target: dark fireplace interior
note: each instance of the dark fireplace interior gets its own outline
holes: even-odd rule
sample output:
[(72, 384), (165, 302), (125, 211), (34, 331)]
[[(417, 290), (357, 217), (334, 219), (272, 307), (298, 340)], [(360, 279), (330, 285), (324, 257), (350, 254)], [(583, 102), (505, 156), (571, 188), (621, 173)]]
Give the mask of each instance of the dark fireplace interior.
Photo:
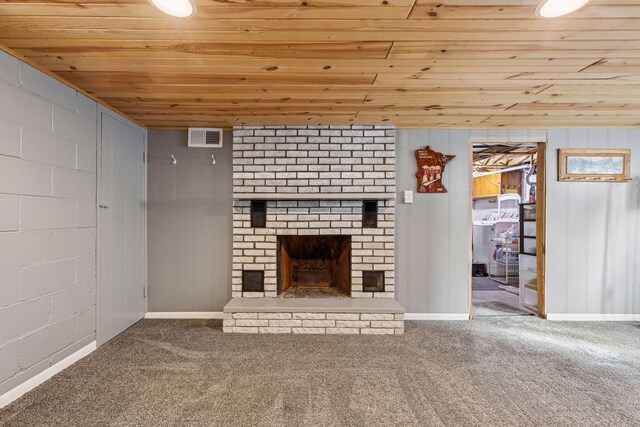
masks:
[(295, 297), (306, 298), (336, 296), (349, 297), (351, 289), (351, 236), (278, 236), (278, 293), (285, 297)]

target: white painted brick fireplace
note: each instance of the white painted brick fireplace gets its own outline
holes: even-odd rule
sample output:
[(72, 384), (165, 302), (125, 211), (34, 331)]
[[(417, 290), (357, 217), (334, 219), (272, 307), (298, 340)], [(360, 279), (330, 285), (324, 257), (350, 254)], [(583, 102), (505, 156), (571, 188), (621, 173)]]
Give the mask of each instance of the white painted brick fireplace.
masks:
[[(395, 291), (394, 251), (395, 239), (395, 130), (392, 126), (270, 126), (258, 127), (243, 126), (234, 128), (233, 143), (233, 182), (234, 188), (232, 301), (225, 310), (225, 331), (236, 332), (377, 333), (401, 333), (403, 329), (402, 313), (394, 299)], [(284, 236), (348, 236), (350, 243), (350, 283), (349, 302), (328, 299), (316, 300), (312, 298), (296, 301), (289, 300), (287, 313), (269, 306), (268, 314), (259, 310), (252, 311), (247, 307), (256, 303), (255, 299), (268, 299), (270, 304), (281, 304), (283, 293), (278, 281), (279, 258), (279, 240)], [(255, 202), (266, 203), (266, 223), (257, 227), (252, 224), (251, 207)], [(263, 281), (261, 288), (248, 290), (244, 278), (244, 272), (258, 272)], [(376, 225), (363, 224), (364, 201), (377, 208)], [(382, 280), (382, 286), (371, 289), (363, 287), (363, 275), (377, 274)], [(378, 306), (357, 307), (353, 301), (362, 299), (381, 300)], [(310, 312), (296, 312), (295, 305)]]

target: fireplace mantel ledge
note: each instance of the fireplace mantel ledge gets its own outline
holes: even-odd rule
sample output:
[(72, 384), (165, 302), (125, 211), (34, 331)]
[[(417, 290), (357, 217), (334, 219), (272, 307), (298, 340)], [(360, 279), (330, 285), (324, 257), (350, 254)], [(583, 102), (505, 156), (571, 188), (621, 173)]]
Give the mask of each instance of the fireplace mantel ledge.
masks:
[(388, 193), (383, 193), (234, 193), (233, 198), (240, 200), (272, 200), (276, 201), (281, 200), (388, 200), (395, 199), (395, 193)]

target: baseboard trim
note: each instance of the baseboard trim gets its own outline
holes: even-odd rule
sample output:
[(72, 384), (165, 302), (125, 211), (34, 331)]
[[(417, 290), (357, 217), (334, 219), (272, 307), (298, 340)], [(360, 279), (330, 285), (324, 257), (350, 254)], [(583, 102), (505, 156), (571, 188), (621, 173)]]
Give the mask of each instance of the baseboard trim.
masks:
[(26, 393), (30, 391), (84, 357), (96, 350), (98, 342), (94, 341), (70, 355), (31, 378), (22, 383), (11, 390), (0, 396), (0, 408), (2, 408), (19, 398)]
[(469, 313), (405, 313), (404, 318), (406, 320), (469, 320)]
[(552, 321), (640, 321), (640, 314), (550, 314), (548, 313), (546, 319)]
[(145, 319), (223, 319), (223, 312), (149, 312), (145, 314)]

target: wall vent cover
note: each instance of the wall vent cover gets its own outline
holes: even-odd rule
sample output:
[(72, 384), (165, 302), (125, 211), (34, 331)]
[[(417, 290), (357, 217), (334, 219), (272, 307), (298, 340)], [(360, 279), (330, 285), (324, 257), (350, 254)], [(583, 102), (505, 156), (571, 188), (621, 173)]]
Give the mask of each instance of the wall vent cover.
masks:
[(222, 148), (223, 142), (223, 130), (219, 128), (189, 128), (188, 133), (188, 147), (211, 148)]

